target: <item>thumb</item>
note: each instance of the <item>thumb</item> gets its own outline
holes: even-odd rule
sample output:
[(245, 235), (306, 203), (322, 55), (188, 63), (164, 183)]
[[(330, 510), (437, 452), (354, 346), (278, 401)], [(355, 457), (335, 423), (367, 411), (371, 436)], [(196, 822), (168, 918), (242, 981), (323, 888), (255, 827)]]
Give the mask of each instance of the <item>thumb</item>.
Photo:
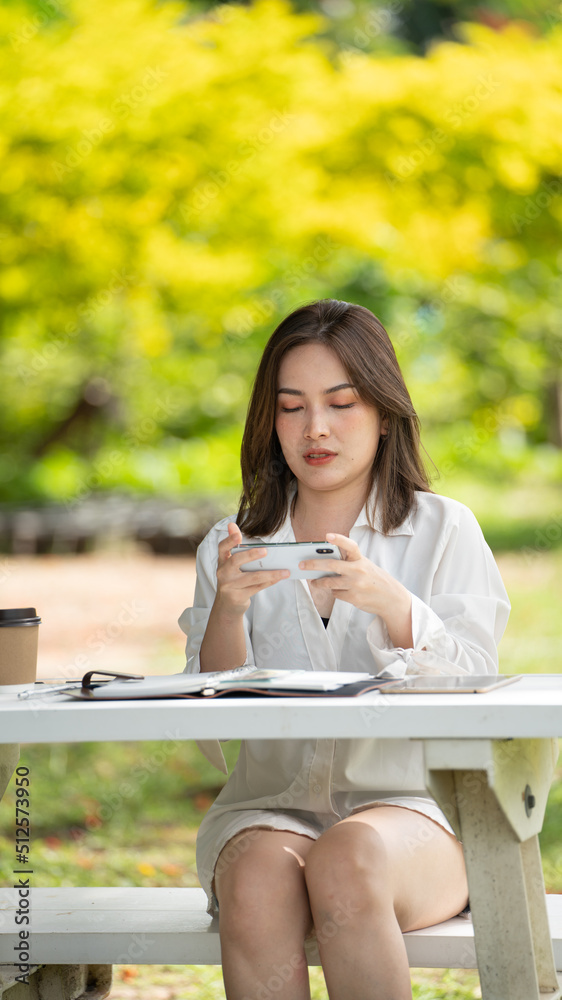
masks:
[(233, 521), (229, 523), (227, 528), (229, 536), (238, 543), (242, 541), (242, 535), (240, 529), (236, 523)]

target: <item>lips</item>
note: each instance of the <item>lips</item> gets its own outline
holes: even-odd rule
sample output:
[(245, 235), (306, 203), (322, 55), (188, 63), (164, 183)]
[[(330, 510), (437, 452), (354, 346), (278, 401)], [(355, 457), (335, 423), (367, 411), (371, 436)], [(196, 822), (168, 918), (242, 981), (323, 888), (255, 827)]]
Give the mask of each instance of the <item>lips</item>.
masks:
[(304, 458), (308, 465), (319, 465), (327, 463), (336, 457), (336, 453), (326, 449), (318, 449), (314, 450), (312, 449), (303, 455)]

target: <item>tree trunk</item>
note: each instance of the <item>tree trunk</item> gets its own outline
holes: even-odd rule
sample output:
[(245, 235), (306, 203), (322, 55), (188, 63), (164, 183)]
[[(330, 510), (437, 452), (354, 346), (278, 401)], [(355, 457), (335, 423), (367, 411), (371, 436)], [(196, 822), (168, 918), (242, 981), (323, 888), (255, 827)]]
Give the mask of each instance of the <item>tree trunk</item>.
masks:
[(562, 381), (559, 377), (548, 386), (547, 403), (548, 433), (549, 442), (562, 450)]

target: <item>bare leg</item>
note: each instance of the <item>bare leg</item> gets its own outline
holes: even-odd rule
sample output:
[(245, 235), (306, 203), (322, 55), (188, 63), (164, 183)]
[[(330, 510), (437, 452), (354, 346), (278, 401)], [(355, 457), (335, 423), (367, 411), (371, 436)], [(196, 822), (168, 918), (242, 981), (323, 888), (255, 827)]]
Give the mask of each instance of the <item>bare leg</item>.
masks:
[(311, 908), (330, 1000), (412, 1000), (410, 975), (402, 932), (438, 923), (458, 913), (466, 904), (468, 893), (462, 848), (456, 839), (427, 817), (404, 808), (380, 806), (372, 808), (351, 816), (330, 828), (312, 845), (306, 857), (305, 874)]
[(244, 831), (228, 842), (219, 857), (215, 871), (215, 891), (219, 904), (219, 921), (225, 989), (228, 1000), (258, 1000), (273, 994), (277, 1000), (310, 1000), (308, 968), (304, 951), (304, 940), (312, 929), (312, 919), (304, 875), (304, 861), (314, 841), (306, 836), (283, 831), (252, 828)]

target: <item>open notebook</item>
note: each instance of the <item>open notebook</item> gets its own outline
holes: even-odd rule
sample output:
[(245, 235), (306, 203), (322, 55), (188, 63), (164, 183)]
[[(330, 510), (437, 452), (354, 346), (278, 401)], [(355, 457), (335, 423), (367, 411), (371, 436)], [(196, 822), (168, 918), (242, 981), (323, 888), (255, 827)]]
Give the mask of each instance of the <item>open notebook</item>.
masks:
[[(367, 673), (299, 670), (269, 670), (248, 666), (226, 671), (191, 674), (184, 673), (153, 676), (120, 675), (102, 671), (92, 671), (86, 674), (82, 680), (58, 687), (56, 693), (91, 701), (130, 699), (204, 697), (241, 693), (286, 694), (343, 692), (353, 694), (367, 689), (371, 690), (389, 683)], [(49, 685), (45, 685), (44, 692), (35, 691), (29, 697), (49, 697)]]

